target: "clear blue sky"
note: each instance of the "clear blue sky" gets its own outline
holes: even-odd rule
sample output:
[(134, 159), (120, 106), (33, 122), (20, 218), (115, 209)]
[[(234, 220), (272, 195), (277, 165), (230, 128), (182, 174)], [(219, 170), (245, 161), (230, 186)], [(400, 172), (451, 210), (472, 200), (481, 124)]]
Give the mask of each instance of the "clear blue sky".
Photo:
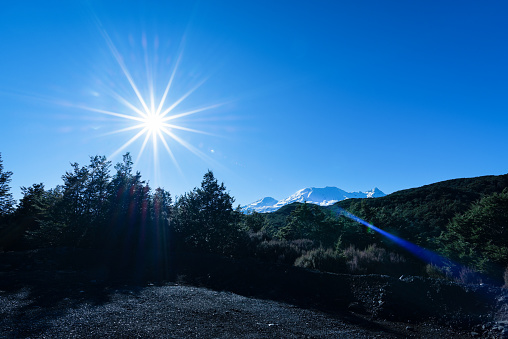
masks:
[[(180, 141), (165, 137), (174, 157), (173, 161), (160, 139), (157, 144), (159, 159), (155, 165), (151, 141), (141, 154), (144, 134), (110, 159), (116, 164), (126, 150), (131, 152), (144, 178), (177, 196), (198, 186), (208, 168), (225, 184), (240, 205), (268, 196), (281, 199), (304, 187), (336, 186), (348, 191), (368, 190), (376, 186), (386, 193), (454, 178), (508, 173), (508, 2), (501, 1), (270, 1), (17, 1), (3, 2), (0, 14), (0, 149), (6, 170), (14, 171), (11, 184), (15, 198), (20, 198), (20, 187), (42, 182), (49, 188), (56, 186), (73, 161), (85, 165), (91, 155), (112, 155), (140, 130), (110, 134), (137, 123), (98, 111), (137, 116), (124, 102), (143, 109), (124, 71), (128, 72), (142, 97), (149, 103), (151, 83), (155, 100), (160, 100), (180, 55), (165, 108), (189, 93), (169, 114), (173, 115), (213, 106), (211, 108), (170, 121), (178, 127), (170, 130)], [(182, 128), (206, 132), (197, 133)]]

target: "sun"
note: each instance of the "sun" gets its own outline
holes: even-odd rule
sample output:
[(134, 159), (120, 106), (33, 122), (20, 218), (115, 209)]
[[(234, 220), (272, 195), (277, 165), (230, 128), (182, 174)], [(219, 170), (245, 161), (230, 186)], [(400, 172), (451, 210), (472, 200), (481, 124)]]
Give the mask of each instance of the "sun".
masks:
[(158, 134), (166, 127), (164, 122), (163, 117), (155, 112), (150, 112), (150, 114), (145, 118), (143, 123), (150, 133), (154, 134)]
[(112, 158), (118, 155), (138, 140), (142, 140), (140, 149), (134, 164), (138, 162), (149, 144), (152, 144), (154, 166), (158, 168), (159, 150), (164, 148), (178, 170), (182, 172), (175, 157), (171, 144), (182, 146), (189, 151), (207, 162), (212, 161), (207, 155), (178, 135), (185, 132), (213, 135), (209, 133), (177, 124), (179, 119), (201, 112), (213, 109), (223, 105), (222, 103), (198, 107), (190, 110), (180, 111), (179, 106), (185, 100), (205, 82), (206, 78), (198, 82), (186, 92), (175, 100), (169, 100), (175, 85), (175, 75), (178, 71), (183, 52), (181, 50), (176, 57), (172, 58), (173, 62), (172, 69), (168, 74), (167, 82), (162, 93), (157, 93), (153, 73), (150, 69), (146, 40), (144, 35), (142, 44), (145, 54), (145, 65), (137, 65), (136, 74), (141, 70), (146, 70), (146, 83), (139, 83), (149, 90), (141, 91), (125, 62), (125, 56), (120, 53), (106, 31), (102, 30), (101, 32), (128, 85), (127, 86), (130, 90), (130, 95), (124, 92), (120, 93), (108, 87), (109, 94), (124, 109), (111, 110), (93, 107), (79, 106), (80, 108), (102, 114), (111, 116), (129, 123), (128, 126), (106, 134), (127, 133), (133, 134), (128, 140), (117, 148), (108, 158)]

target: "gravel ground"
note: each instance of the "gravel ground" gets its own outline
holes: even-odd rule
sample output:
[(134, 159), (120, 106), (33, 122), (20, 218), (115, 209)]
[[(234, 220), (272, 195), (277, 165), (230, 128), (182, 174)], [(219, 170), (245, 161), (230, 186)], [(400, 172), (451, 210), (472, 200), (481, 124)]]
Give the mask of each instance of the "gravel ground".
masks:
[[(508, 293), (496, 294), (498, 314), (494, 318), (478, 297), (478, 292), (470, 292), (445, 283), (403, 280), (379, 276), (337, 276), (286, 268), (280, 273), (281, 268), (246, 262), (222, 262), (217, 258), (198, 257), (180, 261), (179, 276), (174, 280), (152, 284), (149, 279), (135, 279), (112, 275), (102, 266), (88, 266), (92, 258), (101, 263), (101, 253), (72, 254), (69, 250), (0, 253), (0, 338), (269, 338), (435, 338), (508, 337)], [(463, 327), (454, 325), (450, 313), (459, 315), (463, 312), (445, 312), (452, 304), (442, 302), (442, 296), (457, 293), (453, 299), (455, 304), (467, 299), (475, 309), (486, 316), (484, 323)], [(426, 309), (418, 311), (425, 317), (411, 316), (411, 309), (423, 306), (422, 302), (434, 311), (430, 318)], [(410, 300), (400, 297), (396, 291), (411, 287)], [(452, 308), (473, 313), (466, 302), (464, 307)], [(399, 317), (389, 317), (394, 311)], [(331, 288), (341, 293), (332, 293)], [(86, 259), (79, 265), (80, 258)]]
[(90, 284), (63, 288), (57, 292), (48, 290), (48, 294), (35, 293), (26, 287), (15, 291), (0, 291), (0, 336), (4, 338), (72, 338), (81, 337), (96, 338), (100, 337), (175, 338), (354, 338), (440, 337), (458, 338), (475, 336), (469, 332), (459, 332), (432, 324), (412, 324), (383, 321), (374, 321), (353, 313), (329, 314), (316, 310), (299, 308), (290, 304), (244, 297), (228, 292), (220, 292), (202, 288), (172, 284), (160, 286), (127, 286), (109, 287)]

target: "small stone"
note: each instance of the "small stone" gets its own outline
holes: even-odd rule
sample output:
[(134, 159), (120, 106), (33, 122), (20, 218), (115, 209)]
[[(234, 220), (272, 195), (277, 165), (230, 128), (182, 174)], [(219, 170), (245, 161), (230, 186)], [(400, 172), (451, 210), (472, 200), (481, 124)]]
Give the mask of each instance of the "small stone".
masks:
[(359, 303), (357, 302), (353, 302), (348, 306), (348, 310), (354, 312), (358, 313), (362, 313), (366, 311), (365, 310), (363, 306)]

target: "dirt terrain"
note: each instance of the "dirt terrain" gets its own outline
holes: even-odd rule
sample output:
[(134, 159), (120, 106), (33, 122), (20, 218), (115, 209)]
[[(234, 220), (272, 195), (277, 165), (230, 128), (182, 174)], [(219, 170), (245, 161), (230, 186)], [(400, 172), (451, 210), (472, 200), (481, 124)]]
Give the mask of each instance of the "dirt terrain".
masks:
[[(316, 272), (286, 269), (282, 278), (262, 265), (264, 275), (256, 280), (240, 270), (260, 275), (255, 264), (226, 260), (222, 263), (215, 258), (211, 258), (224, 273), (220, 279), (212, 276), (219, 274), (212, 268), (206, 272), (202, 269), (210, 264), (203, 258), (186, 255), (187, 259), (178, 261), (179, 268), (171, 279), (155, 280), (145, 276), (120, 276), (107, 271), (104, 265), (68, 265), (78, 262), (75, 251), (63, 250), (59, 252), (36, 251), (0, 254), (0, 338), (103, 337), (233, 338), (241, 337), (252, 338), (304, 338), (308, 337), (367, 338), (443, 337), (454, 338), (485, 337), (500, 338), (505, 336), (507, 294), (501, 289), (484, 286), (469, 287), (412, 277), (399, 279), (383, 276), (349, 276), (329, 275)], [(271, 287), (264, 286), (265, 281), (272, 281)], [(329, 291), (336, 286), (337, 291)]]

